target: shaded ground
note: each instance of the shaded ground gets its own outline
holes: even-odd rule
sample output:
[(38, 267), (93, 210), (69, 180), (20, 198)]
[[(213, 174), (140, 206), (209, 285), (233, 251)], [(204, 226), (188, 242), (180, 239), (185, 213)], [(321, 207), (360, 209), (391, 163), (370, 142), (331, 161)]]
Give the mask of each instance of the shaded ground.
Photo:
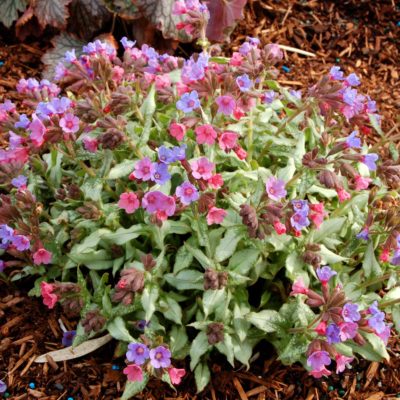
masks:
[[(274, 42), (291, 46), (315, 53), (317, 58), (309, 58), (288, 52), (284, 65), (289, 71), (283, 71), (279, 81), (296, 89), (304, 89), (334, 64), (340, 64), (346, 72), (357, 72), (362, 78), (363, 90), (376, 100), (384, 118), (383, 127), (393, 138), (400, 134), (400, 84), (399, 80), (400, 44), (400, 10), (395, 1), (338, 1), (250, 0), (243, 19), (232, 36), (232, 43), (224, 50), (228, 52), (237, 48), (246, 36), (259, 36), (265, 43)], [(58, 321), (60, 317), (67, 328), (74, 328), (76, 322), (70, 321), (57, 310), (49, 312), (38, 300), (32, 300), (0, 281), (0, 374), (8, 373), (9, 399), (88, 399), (117, 399), (122, 392), (125, 380), (122, 359), (114, 359), (115, 341), (86, 357), (66, 363), (38, 365), (32, 362), (36, 356), (61, 347), (62, 332)], [(340, 376), (318, 381), (309, 377), (301, 366), (285, 367), (278, 362), (271, 348), (265, 343), (261, 343), (256, 350), (260, 355), (252, 365), (251, 373), (241, 370), (234, 371), (221, 360), (212, 360), (213, 383), (204, 395), (198, 396), (194, 393), (194, 382), (192, 374), (185, 377), (177, 394), (163, 384), (152, 381), (140, 399), (155, 399), (269, 400), (276, 399), (311, 400), (335, 399), (372, 400), (388, 400), (400, 397), (400, 343), (397, 337), (390, 340), (391, 362), (383, 364), (362, 362)], [(0, 101), (4, 95), (15, 101), (20, 100), (12, 88), (21, 77), (40, 75), (40, 57), (49, 45), (45, 42), (5, 45), (10, 42), (8, 35), (0, 31)]]

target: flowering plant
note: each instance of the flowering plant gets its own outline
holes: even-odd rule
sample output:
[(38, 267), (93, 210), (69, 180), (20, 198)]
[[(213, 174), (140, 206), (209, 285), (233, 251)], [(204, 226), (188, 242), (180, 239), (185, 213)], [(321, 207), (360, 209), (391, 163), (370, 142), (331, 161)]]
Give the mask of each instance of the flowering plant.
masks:
[(277, 64), (283, 56), (277, 44), (261, 48), (258, 40), (250, 37), (231, 58), (211, 56), (205, 51), (186, 60), (159, 53), (145, 45), (140, 48), (124, 37), (122, 59), (109, 44), (98, 41), (86, 45), (80, 58), (68, 51), (65, 62), (58, 67), (55, 82), (22, 79), (17, 86), (32, 114), (20, 114), (9, 100), (0, 105), (1, 134), (8, 139), (8, 147), (0, 151), (1, 184), (8, 194), (1, 194), (0, 237), (3, 251), (2, 277), (15, 281), (32, 274), (37, 277), (32, 295), (41, 295), (49, 309), (60, 303), (66, 312), (81, 316), (73, 341), (75, 346), (105, 330), (121, 342), (122, 355), (126, 351), (128, 381), (122, 398), (128, 398), (144, 388), (150, 374), (177, 385), (185, 372), (171, 366), (171, 357), (176, 360), (190, 356), (190, 368), (194, 370), (198, 391), (203, 390), (211, 378), (207, 362), (214, 350), (224, 354), (231, 365), (239, 362), (249, 367), (254, 346), (263, 338), (273, 342), (283, 363), (302, 362), (316, 378), (333, 373), (328, 367), (334, 359), (338, 374), (358, 356), (373, 360), (388, 358), (386, 347), (391, 327), (382, 308), (392, 311), (394, 323), (399, 323), (398, 267), (400, 260), (400, 246), (397, 192), (400, 182), (398, 156), (392, 148), (384, 163), (364, 139), (374, 129), (381, 133), (375, 102), (358, 92), (359, 79), (353, 74), (345, 77), (337, 66), (306, 92), (288, 90), (277, 83)]

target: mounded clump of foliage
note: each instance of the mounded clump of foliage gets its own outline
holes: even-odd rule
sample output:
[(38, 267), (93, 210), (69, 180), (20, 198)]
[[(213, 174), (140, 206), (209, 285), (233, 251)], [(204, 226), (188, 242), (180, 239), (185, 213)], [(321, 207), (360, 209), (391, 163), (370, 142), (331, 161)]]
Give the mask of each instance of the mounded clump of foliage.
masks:
[[(304, 92), (288, 90), (278, 85), (276, 64), (283, 58), (279, 46), (271, 44), (261, 48), (259, 40), (250, 37), (230, 59), (210, 56), (203, 36), (204, 51), (186, 60), (157, 52), (145, 45), (138, 49), (132, 41), (123, 38), (124, 53), (120, 59), (111, 45), (98, 41), (86, 45), (80, 58), (73, 52), (66, 53), (66, 64), (58, 66), (55, 81), (21, 80), (17, 87), (32, 114), (20, 114), (10, 100), (0, 104), (0, 124), (3, 137), (8, 137), (8, 147), (0, 151), (1, 184), (6, 194), (1, 194), (0, 235), (3, 253), (1, 278), (15, 282), (31, 275), (37, 278), (31, 295), (41, 295), (49, 309), (60, 304), (68, 314), (81, 316), (76, 332), (67, 332), (63, 344), (75, 346), (106, 331), (120, 341), (120, 354), (126, 354), (127, 383), (123, 399), (143, 389), (151, 375), (178, 385), (185, 371), (172, 366), (171, 361), (188, 357), (200, 392), (211, 379), (207, 361), (217, 351), (225, 355), (230, 364), (241, 363), (248, 367), (254, 346), (263, 338), (275, 345), (282, 363), (302, 362), (315, 378), (341, 372), (359, 357), (378, 361), (389, 357), (386, 347), (392, 324), (387, 323), (384, 310), (393, 312), (393, 320), (399, 322), (398, 266), (400, 262), (400, 229), (397, 210), (400, 175), (395, 150), (384, 163), (363, 138), (374, 129), (381, 133), (375, 102), (357, 91), (360, 81), (354, 73), (347, 76), (337, 67)], [(199, 4), (194, 10), (179, 1), (175, 13), (188, 14), (194, 31), (204, 32), (209, 12)]]

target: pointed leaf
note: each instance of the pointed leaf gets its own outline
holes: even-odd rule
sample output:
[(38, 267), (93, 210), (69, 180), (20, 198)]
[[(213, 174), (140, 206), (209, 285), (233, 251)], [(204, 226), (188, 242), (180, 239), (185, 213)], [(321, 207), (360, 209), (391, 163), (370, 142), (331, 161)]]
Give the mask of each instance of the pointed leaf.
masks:
[(257, 313), (255, 312), (251, 312), (245, 316), (245, 319), (261, 330), (268, 333), (275, 332), (279, 328), (279, 324), (281, 321), (281, 317), (277, 311), (273, 310), (263, 310)]
[(36, 0), (34, 3), (34, 12), (40, 24), (44, 27), (48, 25), (52, 26), (56, 28), (61, 29), (65, 28), (67, 21), (68, 16), (69, 18), (68, 6), (71, 0)]
[(131, 342), (135, 342), (135, 340), (130, 334), (127, 328), (126, 327), (125, 321), (120, 317), (116, 317), (116, 318), (107, 324), (107, 328), (111, 336), (118, 340), (124, 341), (129, 343)]
[(14, 21), (16, 21), (18, 17), (18, 13), (24, 11), (27, 6), (27, 1), (23, 0), (0, 0), (0, 22), (4, 24), (6, 28), (10, 28)]
[(199, 332), (195, 339), (193, 341), (190, 350), (190, 366), (191, 370), (193, 370), (199, 362), (202, 355), (204, 355), (211, 347), (211, 345), (209, 345), (208, 340), (206, 333), (202, 331), (203, 332)]
[(140, 382), (136, 382), (126, 381), (126, 383), (124, 391), (120, 399), (121, 400), (128, 400), (130, 399), (137, 394), (138, 394), (144, 390), (146, 386), (149, 379), (149, 375), (145, 372), (143, 372), (143, 380)]
[(208, 365), (204, 362), (197, 366), (194, 372), (195, 374), (195, 380), (196, 384), (197, 392), (198, 393), (202, 392), (211, 380), (210, 371)]

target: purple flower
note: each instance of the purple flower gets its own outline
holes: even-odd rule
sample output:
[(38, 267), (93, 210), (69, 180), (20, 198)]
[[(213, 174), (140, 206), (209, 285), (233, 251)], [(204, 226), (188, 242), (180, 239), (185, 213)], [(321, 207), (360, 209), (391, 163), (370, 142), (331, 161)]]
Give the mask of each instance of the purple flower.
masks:
[(0, 260), (0, 273), (3, 272), (4, 272), (5, 266), (5, 262), (2, 260)]
[(169, 164), (175, 161), (175, 158), (172, 150), (164, 146), (160, 146), (158, 150), (158, 158), (160, 162), (167, 164)]
[(285, 189), (285, 183), (284, 181), (273, 176), (269, 178), (268, 179), (266, 183), (266, 191), (268, 195), (269, 198), (275, 201), (278, 201), (286, 196), (287, 192)]
[(276, 95), (275, 91), (271, 90), (267, 90), (269, 91), (264, 92), (261, 97), (263, 103), (265, 104), (269, 104), (273, 102), (276, 96)]
[(79, 129), (79, 118), (75, 116), (71, 113), (66, 113), (61, 119), (59, 123), (60, 126), (65, 133), (76, 133)]
[(27, 183), (27, 177), (23, 176), (24, 175), (19, 175), (17, 178), (13, 178), (11, 181), (12, 185), (17, 188), (19, 189), (21, 188), (25, 188)]
[(7, 390), (7, 386), (5, 382), (1, 380), (0, 381), (0, 393), (5, 393)]
[(53, 98), (49, 104), (48, 106), (49, 110), (56, 114), (64, 114), (71, 106), (71, 100), (66, 97), (63, 97), (59, 98)]
[(73, 49), (71, 50), (66, 52), (65, 55), (65, 61), (72, 63), (76, 61), (77, 59), (75, 51), (75, 49)]
[(292, 89), (290, 91), (289, 89), (289, 94), (297, 99), (297, 100), (301, 100), (302, 96), (302, 94), (301, 90), (297, 90), (297, 91)]
[(0, 239), (1, 239), (3, 244), (7, 244), (10, 240), (11, 241), (14, 235), (14, 229), (10, 227), (6, 224), (1, 224), (0, 227)]
[(182, 79), (183, 82), (187, 82), (188, 83), (196, 81), (201, 80), (204, 78), (205, 74), (205, 69), (207, 65), (208, 61), (204, 62), (203, 59), (199, 59), (196, 63), (192, 58), (190, 60), (186, 61), (181, 73)]
[(177, 101), (176, 108), (186, 113), (190, 112), (200, 107), (200, 103), (197, 91), (193, 91), (190, 93), (186, 93), (182, 95), (181, 99)]
[(377, 169), (376, 162), (379, 158), (379, 156), (378, 155), (374, 153), (370, 153), (370, 154), (363, 155), (360, 161), (365, 164), (368, 168), (369, 170), (374, 171)]
[(136, 328), (141, 331), (144, 331), (146, 327), (148, 327), (150, 323), (150, 321), (142, 320), (140, 320), (136, 322)]
[(400, 249), (399, 249), (397, 250), (396, 250), (390, 262), (392, 262), (390, 263), (397, 266), (400, 265)]
[(62, 344), (65, 348), (66, 347), (72, 346), (73, 341), (76, 335), (76, 331), (74, 330), (70, 330), (72, 331), (65, 331), (63, 334), (62, 340)]
[(357, 94), (358, 94), (356, 89), (352, 89), (351, 87), (348, 87), (344, 90), (343, 95), (343, 100), (347, 105), (352, 106), (355, 104), (357, 98)]
[(326, 285), (330, 280), (333, 276), (337, 275), (337, 272), (333, 270), (328, 266), (322, 266), (324, 267), (319, 267), (316, 271), (316, 273), (318, 277), (322, 284)]
[(18, 148), (23, 143), (24, 139), (20, 136), (11, 131), (9, 131), (9, 149), (13, 150), (14, 149)]
[(247, 74), (244, 74), (236, 78), (236, 82), (239, 88), (242, 92), (246, 92), (250, 90), (253, 84), (252, 80), (251, 80)]
[(343, 307), (342, 312), (342, 316), (345, 322), (356, 322), (360, 320), (361, 316), (358, 310), (358, 305), (353, 303), (346, 303)]
[(186, 148), (187, 148), (186, 144), (183, 144), (179, 146), (174, 146), (172, 149), (172, 155), (174, 162), (177, 161), (181, 161), (185, 159), (186, 159)]
[(21, 114), (18, 121), (14, 124), (14, 127), (17, 128), (27, 129), (30, 123), (30, 121), (26, 114)]
[(355, 136), (359, 133), (356, 131), (354, 131), (346, 138), (345, 143), (346, 148), (357, 148), (357, 149), (361, 148), (361, 140)]
[(380, 312), (379, 308), (378, 303), (377, 301), (374, 301), (370, 307), (368, 309), (368, 313), (372, 314), (373, 315), (374, 315)]
[(161, 185), (165, 184), (165, 183), (171, 179), (171, 176), (168, 171), (168, 167), (166, 164), (162, 163), (153, 163), (152, 166), (152, 171), (151, 180)]
[(341, 341), (345, 341), (349, 339), (353, 339), (356, 335), (358, 330), (358, 324), (353, 322), (345, 322), (340, 324), (340, 337)]
[(356, 235), (357, 240), (358, 239), (361, 239), (367, 241), (369, 240), (369, 227), (364, 227), (361, 231), (361, 232)]
[(346, 79), (346, 82), (351, 86), (358, 86), (360, 85), (360, 81), (358, 77), (355, 73), (351, 73)]
[(332, 67), (331, 68), (329, 74), (332, 79), (339, 80), (343, 80), (343, 70), (342, 72), (339, 66), (334, 66)]
[(48, 119), (48, 118), (53, 112), (51, 108), (50, 107), (49, 103), (45, 102), (39, 102), (36, 107), (35, 112), (39, 118), (43, 120)]
[(340, 343), (341, 342), (340, 335), (340, 330), (339, 326), (333, 323), (327, 327), (326, 332), (327, 342), (330, 344)]
[(135, 167), (134, 176), (138, 179), (139, 179), (143, 181), (147, 181), (151, 179), (152, 173), (152, 164), (151, 160), (147, 157), (143, 158), (143, 159), (136, 163)]
[(259, 46), (261, 42), (259, 41), (261, 40), (255, 37), (248, 37), (250, 36), (246, 37), (246, 41), (250, 43), (253, 47), (255, 47)]
[(377, 111), (376, 102), (376, 101), (371, 100), (369, 96), (367, 96), (367, 113), (373, 113)]
[(187, 205), (188, 205), (194, 201), (196, 201), (199, 199), (199, 195), (198, 191), (194, 185), (189, 182), (184, 182), (184, 183), (177, 187), (176, 190), (176, 194), (177, 196), (180, 200), (182, 204)]
[(248, 42), (246, 42), (242, 44), (239, 49), (239, 53), (243, 55), (247, 55), (251, 50), (254, 47)]
[(373, 316), (368, 319), (368, 325), (373, 329), (379, 334), (383, 332), (384, 332), (386, 325), (384, 321), (385, 321), (385, 313), (381, 311), (377, 311), (376, 313), (372, 315)]
[(391, 333), (391, 325), (385, 325), (385, 328), (380, 332), (376, 332), (376, 333), (381, 339), (385, 344), (386, 346)]
[(26, 236), (22, 235), (16, 235), (12, 237), (11, 241), (18, 251), (24, 251), (29, 249), (30, 247), (30, 242), (28, 238)]
[(133, 362), (138, 365), (143, 365), (149, 357), (149, 350), (147, 346), (141, 343), (130, 343), (128, 346), (128, 350), (126, 354), (126, 359), (127, 357), (128, 361)]
[(150, 355), (151, 365), (155, 368), (166, 368), (170, 366), (171, 364), (171, 354), (170, 352), (166, 347), (162, 346), (158, 346), (157, 348), (150, 350)]
[(303, 212), (296, 212), (290, 219), (290, 220), (292, 227), (298, 231), (300, 231), (304, 228), (310, 225), (310, 221), (307, 217), (307, 216), (308, 215)]
[(308, 214), (309, 210), (308, 200), (292, 200), (291, 203), (295, 212), (301, 212), (305, 214)]
[(308, 357), (307, 361), (307, 365), (308, 365), (314, 370), (318, 371), (324, 369), (325, 365), (329, 365), (331, 364), (331, 360), (327, 351), (315, 351)]
[(223, 96), (219, 96), (216, 100), (216, 104), (218, 105), (218, 112), (227, 115), (231, 115), (234, 110), (236, 107), (236, 102), (234, 98), (230, 95), (221, 95)]
[(134, 47), (136, 43), (136, 41), (127, 40), (129, 39), (127, 37), (123, 37), (120, 41), (123, 46), (125, 50), (128, 49), (130, 49)]

